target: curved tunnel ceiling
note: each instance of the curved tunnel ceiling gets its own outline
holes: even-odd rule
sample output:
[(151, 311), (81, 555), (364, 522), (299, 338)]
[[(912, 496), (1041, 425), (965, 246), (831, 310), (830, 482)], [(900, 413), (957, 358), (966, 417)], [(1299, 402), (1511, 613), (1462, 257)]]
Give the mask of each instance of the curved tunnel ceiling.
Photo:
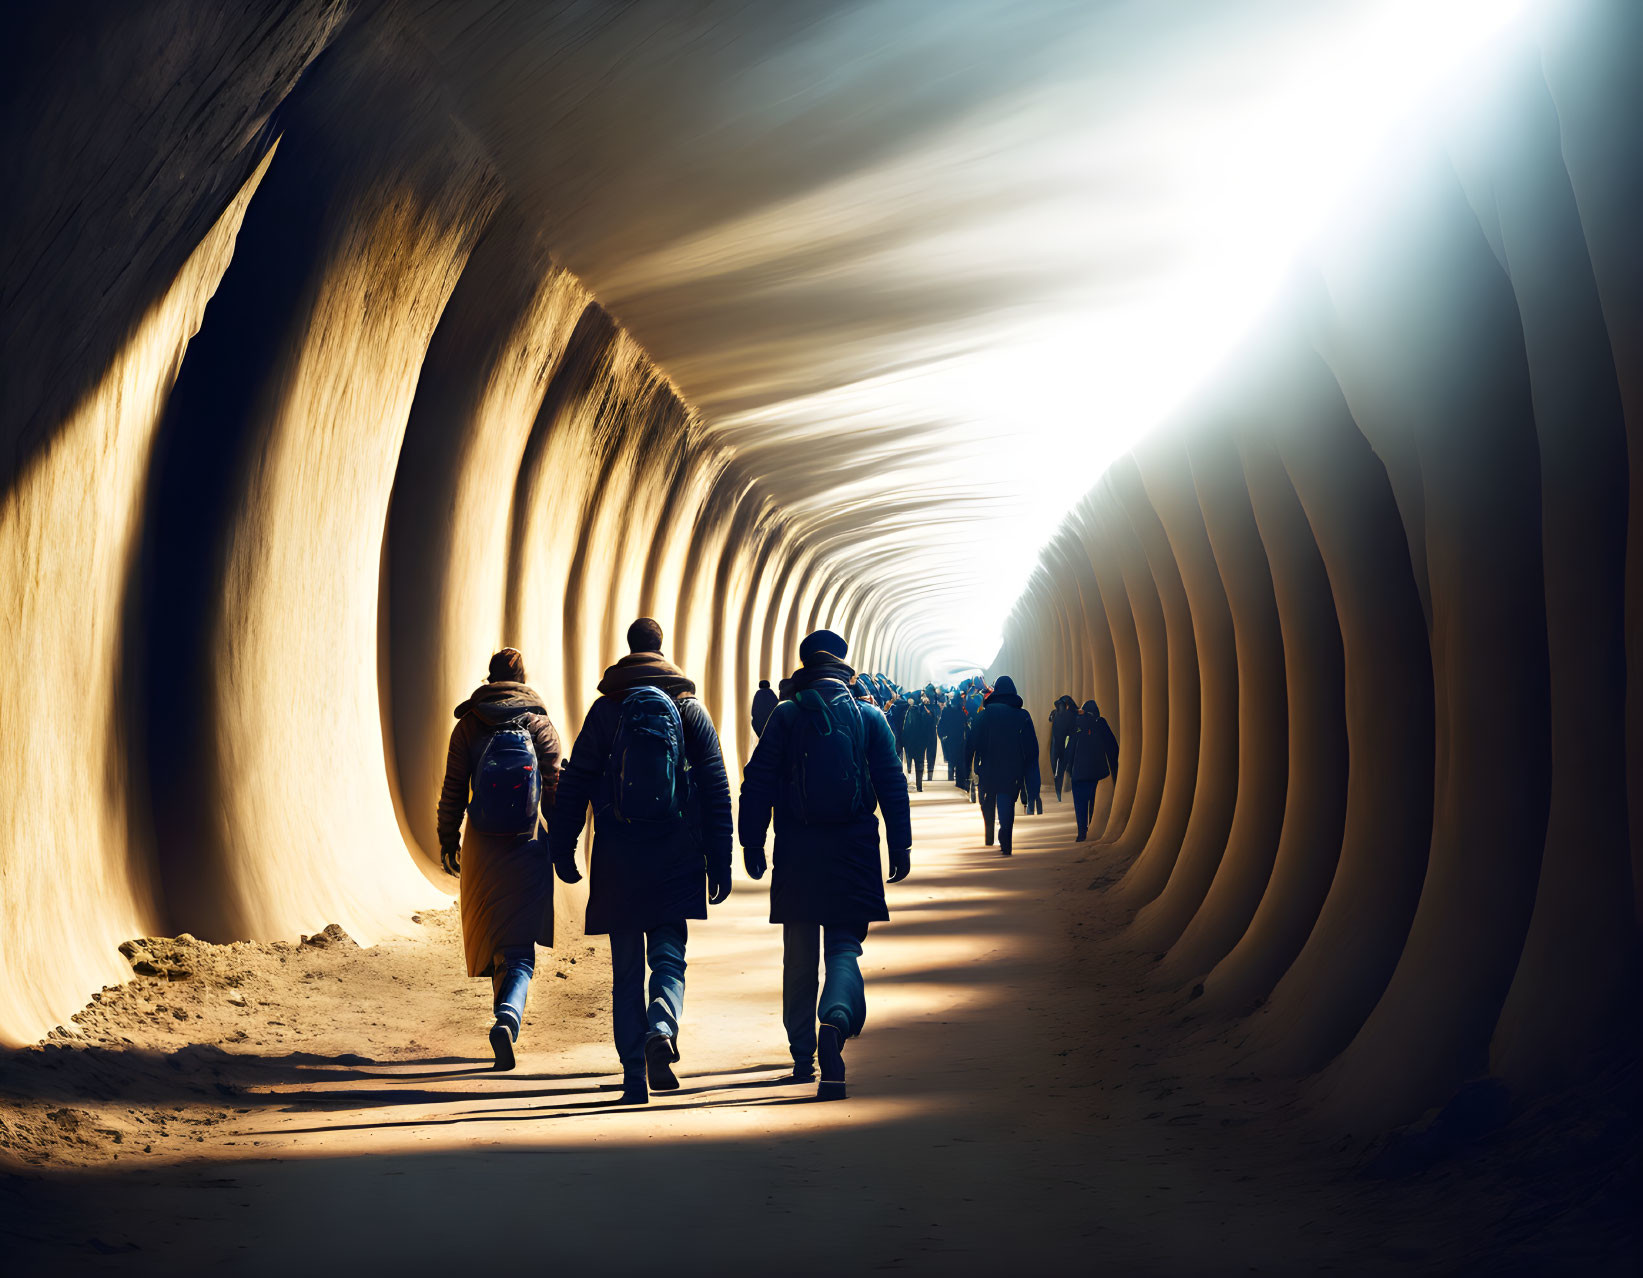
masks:
[(1520, 4), (1423, 5), (1394, 0), (1058, 4), (973, 0), (941, 5), (889, 1), (830, 5), (572, 6), (420, 4), (405, 7), (509, 184), (564, 261), (660, 363), (780, 511), (801, 526), (837, 529), (829, 553), (846, 574), (889, 567), (920, 656), (944, 668), (986, 665), (1031, 561), (1095, 471), (1177, 404), (1262, 309), (1317, 209), (1366, 161), (1389, 126), (1421, 105), (1523, 8)]

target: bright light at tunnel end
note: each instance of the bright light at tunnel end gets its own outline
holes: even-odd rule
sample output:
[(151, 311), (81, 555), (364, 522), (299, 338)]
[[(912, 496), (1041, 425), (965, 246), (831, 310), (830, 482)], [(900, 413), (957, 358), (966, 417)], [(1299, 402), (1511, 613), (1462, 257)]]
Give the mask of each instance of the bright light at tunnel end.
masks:
[[(1236, 111), (1236, 130), (1183, 139), (1171, 162), (1189, 208), (1188, 255), (1174, 281), (1121, 315), (1100, 311), (1058, 316), (1054, 326), (977, 356), (950, 385), (959, 397), (950, 409), (982, 417), (999, 448), (997, 470), (1012, 471), (1015, 457), (1033, 456), (1036, 501), (1024, 509), (993, 517), (989, 553), (976, 565), (979, 577), (1019, 583), (1007, 597), (981, 594), (946, 627), (949, 638), (926, 656), (931, 676), (952, 667), (992, 665), (1003, 641), (1002, 622), (1024, 593), (1029, 569), (1089, 482), (1210, 378), (1272, 306), (1294, 264), (1351, 200), (1372, 200), (1376, 185), (1398, 180), (1395, 137), (1483, 72), (1543, 4), (1535, 0), (1388, 0), (1351, 12), (1334, 30), (1334, 44), (1272, 79), (1264, 97)], [(1078, 358), (1079, 349), (1109, 351), (1107, 359)]]

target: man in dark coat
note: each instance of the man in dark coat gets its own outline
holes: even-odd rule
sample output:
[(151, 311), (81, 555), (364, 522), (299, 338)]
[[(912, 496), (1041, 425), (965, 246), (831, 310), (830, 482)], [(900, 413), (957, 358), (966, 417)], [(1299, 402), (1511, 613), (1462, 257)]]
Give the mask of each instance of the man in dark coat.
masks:
[[(553, 883), (535, 826), (553, 811), (562, 746), (540, 696), (528, 685), (521, 653), (506, 647), (491, 657), (488, 680), (454, 710), (457, 722), (450, 739), (446, 771), (438, 804), (437, 825), (443, 869), (460, 879), (460, 910), (468, 976), (492, 978), (494, 1022), (489, 1035), (498, 1070), (511, 1069), (535, 961), (535, 945), (553, 945)], [(463, 827), (475, 770), (496, 729), (516, 721), (530, 734), (541, 788), (537, 817), (527, 829), (511, 833), (492, 833)]]
[[(869, 923), (888, 919), (880, 859), (877, 808), (883, 809), (892, 884), (906, 878), (910, 869), (911, 828), (907, 789), (887, 719), (873, 705), (837, 697), (852, 676), (844, 639), (824, 629), (808, 636), (800, 646), (801, 669), (794, 673), (795, 699), (778, 705), (745, 768), (738, 823), (747, 873), (756, 880), (766, 872), (765, 839), (774, 812), (775, 839), (770, 921), (783, 926), (783, 1019), (794, 1064), (793, 1080), (807, 1082), (815, 1077), (814, 1057), (820, 1055), (819, 1099), (844, 1097), (843, 1043), (862, 1029), (867, 1011), (859, 961)], [(851, 732), (857, 767), (855, 815), (824, 823), (807, 823), (801, 805), (812, 784), (804, 771), (807, 741), (840, 729)], [(853, 709), (860, 722), (843, 723), (835, 716)], [(818, 1001), (818, 963), (826, 964)]]
[(756, 736), (762, 735), (764, 726), (779, 700), (777, 693), (772, 690), (769, 679), (761, 680), (752, 700), (751, 713), (751, 724)]
[(1072, 791), (1078, 832), (1076, 841), (1085, 841), (1098, 783), (1110, 775), (1115, 779), (1119, 758), (1118, 741), (1109, 724), (1101, 715), (1094, 699), (1085, 702), (1081, 712), (1076, 717), (1068, 751)]
[(995, 814), (1002, 856), (1012, 856), (1014, 803), (1019, 795), (1035, 793), (1040, 787), (1037, 739), (1031, 714), (1025, 710), (1010, 676), (1000, 676), (974, 719), (967, 749), (967, 765), (977, 770), (987, 846), (992, 846)]
[[(594, 813), (594, 839), (589, 858), (591, 879), (585, 929), (589, 935), (609, 934), (613, 969), (613, 1032), (624, 1075), (624, 1100), (648, 1102), (648, 1088), (673, 1091), (679, 1084), (670, 1066), (679, 1059), (679, 1022), (682, 1012), (688, 919), (706, 919), (708, 904), (720, 904), (731, 891), (732, 819), (727, 777), (714, 725), (695, 695), (695, 684), (661, 654), (662, 628), (643, 617), (628, 630), (631, 653), (606, 670), (563, 773), (549, 834), (554, 871), (568, 883), (581, 879), (574, 856), (590, 802)], [(659, 689), (678, 709), (686, 794), (680, 812), (666, 821), (624, 822), (615, 810), (610, 761), (623, 718), (623, 699), (638, 688)]]
[(1056, 702), (1050, 716), (1050, 755), (1057, 799), (1063, 798), (1063, 787), (1070, 757), (1069, 751), (1070, 739), (1078, 713), (1076, 704), (1071, 696), (1063, 694)]
[(963, 759), (966, 724), (964, 713), (957, 696), (949, 696), (943, 705), (937, 723), (937, 729), (942, 751), (947, 763), (948, 778), (962, 789), (967, 788), (967, 779), (963, 773)]
[(936, 740), (934, 707), (922, 693), (914, 693), (908, 701), (902, 728), (902, 743), (918, 789), (922, 793), (924, 779), (933, 769), (933, 759)]

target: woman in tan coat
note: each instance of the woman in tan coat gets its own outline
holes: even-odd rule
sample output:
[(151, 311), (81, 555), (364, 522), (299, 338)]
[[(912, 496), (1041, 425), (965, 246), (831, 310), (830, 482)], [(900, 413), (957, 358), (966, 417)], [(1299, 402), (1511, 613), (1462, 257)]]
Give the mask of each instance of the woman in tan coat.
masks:
[(455, 709), (457, 723), (450, 740), (446, 772), (438, 807), (438, 832), (445, 871), (460, 878), (460, 905), (468, 975), (492, 978), (495, 1018), (489, 1037), (499, 1071), (512, 1068), (537, 946), (553, 941), (553, 880), (544, 845), (536, 837), (538, 824), (545, 821), (554, 804), (562, 744), (539, 696), (527, 683), (522, 655), (507, 647), (491, 657), (488, 680)]

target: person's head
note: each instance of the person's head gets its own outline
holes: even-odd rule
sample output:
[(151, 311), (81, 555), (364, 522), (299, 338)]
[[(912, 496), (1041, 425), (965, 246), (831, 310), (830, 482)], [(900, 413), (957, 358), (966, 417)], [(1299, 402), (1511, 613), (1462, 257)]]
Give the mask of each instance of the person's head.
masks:
[(770, 681), (767, 679), (761, 679), (759, 682), (759, 688), (762, 690), (766, 690), (770, 689)]
[(641, 617), (631, 624), (627, 632), (627, 641), (631, 653), (650, 652), (661, 652), (664, 637), (662, 628), (658, 622), (648, 617)]
[(508, 682), (525, 683), (527, 678), (522, 656), (517, 648), (505, 647), (494, 654), (489, 661), (488, 682)]
[(1082, 709), (1083, 713), (1093, 719), (1099, 717), (1100, 713), (1096, 700), (1090, 699), (1084, 702)]
[(846, 658), (848, 649), (846, 641), (839, 635), (829, 630), (822, 629), (808, 634), (799, 646), (799, 657), (802, 664), (807, 665), (818, 664), (829, 660), (843, 662)]
[(992, 690), (995, 695), (1010, 696), (1016, 695), (1016, 689), (1011, 676), (1004, 675), (999, 677), (995, 682)]

